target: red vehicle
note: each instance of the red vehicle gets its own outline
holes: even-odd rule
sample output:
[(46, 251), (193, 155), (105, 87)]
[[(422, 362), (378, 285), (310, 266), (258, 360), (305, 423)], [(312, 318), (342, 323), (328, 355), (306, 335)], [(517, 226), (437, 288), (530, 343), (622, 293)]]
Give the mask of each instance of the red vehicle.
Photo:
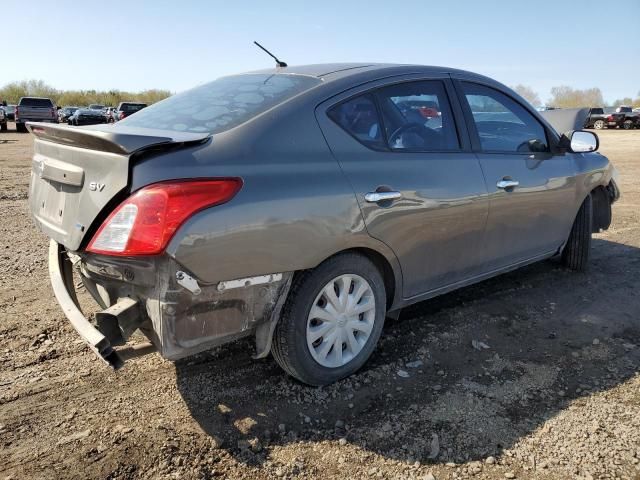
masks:
[(621, 106), (616, 108), (615, 112), (608, 115), (607, 120), (608, 128), (620, 127), (627, 130), (635, 128), (640, 128), (640, 112), (634, 112), (631, 106)]

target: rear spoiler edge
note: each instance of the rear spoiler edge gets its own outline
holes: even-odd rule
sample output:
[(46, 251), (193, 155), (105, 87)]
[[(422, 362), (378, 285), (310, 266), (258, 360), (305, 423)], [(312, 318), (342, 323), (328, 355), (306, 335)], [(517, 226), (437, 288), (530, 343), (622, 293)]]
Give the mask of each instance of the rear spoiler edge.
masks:
[(195, 143), (202, 142), (211, 135), (208, 133), (202, 134), (162, 131), (168, 133), (172, 136), (145, 134), (138, 131), (130, 133), (122, 129), (115, 130), (110, 126), (100, 129), (90, 129), (40, 122), (26, 122), (26, 126), (32, 134), (41, 139), (55, 143), (123, 155), (128, 155), (150, 147), (179, 143)]

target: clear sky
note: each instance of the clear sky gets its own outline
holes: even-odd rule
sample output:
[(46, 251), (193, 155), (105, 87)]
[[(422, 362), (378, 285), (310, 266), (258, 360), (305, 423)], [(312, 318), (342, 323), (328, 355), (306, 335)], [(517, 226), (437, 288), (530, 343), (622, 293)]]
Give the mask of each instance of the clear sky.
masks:
[(0, 86), (14, 80), (41, 79), (58, 89), (137, 90), (160, 88), (176, 92), (227, 74), (273, 66), (273, 61), (251, 43), (256, 39), (290, 64), (356, 61), (411, 63), (448, 66), (480, 72), (512, 86), (521, 83), (532, 87), (545, 102), (552, 86), (569, 85), (575, 88), (600, 87), (607, 103), (626, 96), (636, 97), (640, 89), (640, 0), (539, 0), (535, 1), (501, 0), (371, 0), (367, 1), (189, 0), (34, 0), (20, 1), (0, 0), (0, 15), (5, 33), (0, 51)]

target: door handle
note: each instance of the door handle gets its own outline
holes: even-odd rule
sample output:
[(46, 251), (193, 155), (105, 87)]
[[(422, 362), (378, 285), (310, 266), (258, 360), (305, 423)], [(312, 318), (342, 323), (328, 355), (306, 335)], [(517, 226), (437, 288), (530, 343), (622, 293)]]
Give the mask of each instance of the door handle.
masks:
[(508, 180), (504, 179), (497, 182), (496, 186), (501, 189), (505, 189), (513, 188), (519, 186), (519, 182), (514, 180)]
[(365, 201), (372, 203), (376, 203), (387, 200), (393, 200), (398, 199), (402, 197), (401, 193), (397, 191), (382, 191), (380, 192), (370, 192), (365, 194), (364, 197)]

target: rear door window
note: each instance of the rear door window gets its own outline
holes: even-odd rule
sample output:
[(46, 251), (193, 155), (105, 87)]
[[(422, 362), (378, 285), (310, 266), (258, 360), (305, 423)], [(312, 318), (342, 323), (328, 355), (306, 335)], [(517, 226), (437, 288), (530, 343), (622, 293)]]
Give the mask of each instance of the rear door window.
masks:
[(53, 106), (51, 99), (35, 98), (27, 98), (29, 97), (20, 99), (19, 106), (40, 107), (47, 108), (52, 108)]
[(441, 81), (419, 81), (402, 83), (378, 89), (343, 102), (329, 110), (328, 116), (361, 143), (371, 148), (379, 150), (410, 151), (457, 151), (460, 146), (453, 116), (444, 86)]
[(137, 127), (180, 131), (218, 133), (232, 128), (241, 124), (300, 93), (304, 92), (321, 83), (320, 79), (308, 76), (288, 74), (245, 74), (225, 77), (168, 98), (143, 109), (118, 123)]
[(466, 100), (471, 111), (480, 142), (483, 151), (513, 153), (549, 152), (545, 128), (527, 109), (506, 95), (492, 88), (483, 85), (467, 82), (461, 82)]
[(445, 151), (458, 150), (460, 146), (453, 116), (443, 83), (439, 81), (419, 81), (398, 84), (380, 89), (377, 94), (384, 122), (386, 136), (389, 148), (393, 150), (424, 151)]
[(357, 140), (364, 145), (374, 149), (386, 149), (386, 143), (383, 135), (381, 123), (378, 113), (374, 98), (372, 94), (364, 94), (346, 101), (332, 108), (328, 113), (329, 117)]

